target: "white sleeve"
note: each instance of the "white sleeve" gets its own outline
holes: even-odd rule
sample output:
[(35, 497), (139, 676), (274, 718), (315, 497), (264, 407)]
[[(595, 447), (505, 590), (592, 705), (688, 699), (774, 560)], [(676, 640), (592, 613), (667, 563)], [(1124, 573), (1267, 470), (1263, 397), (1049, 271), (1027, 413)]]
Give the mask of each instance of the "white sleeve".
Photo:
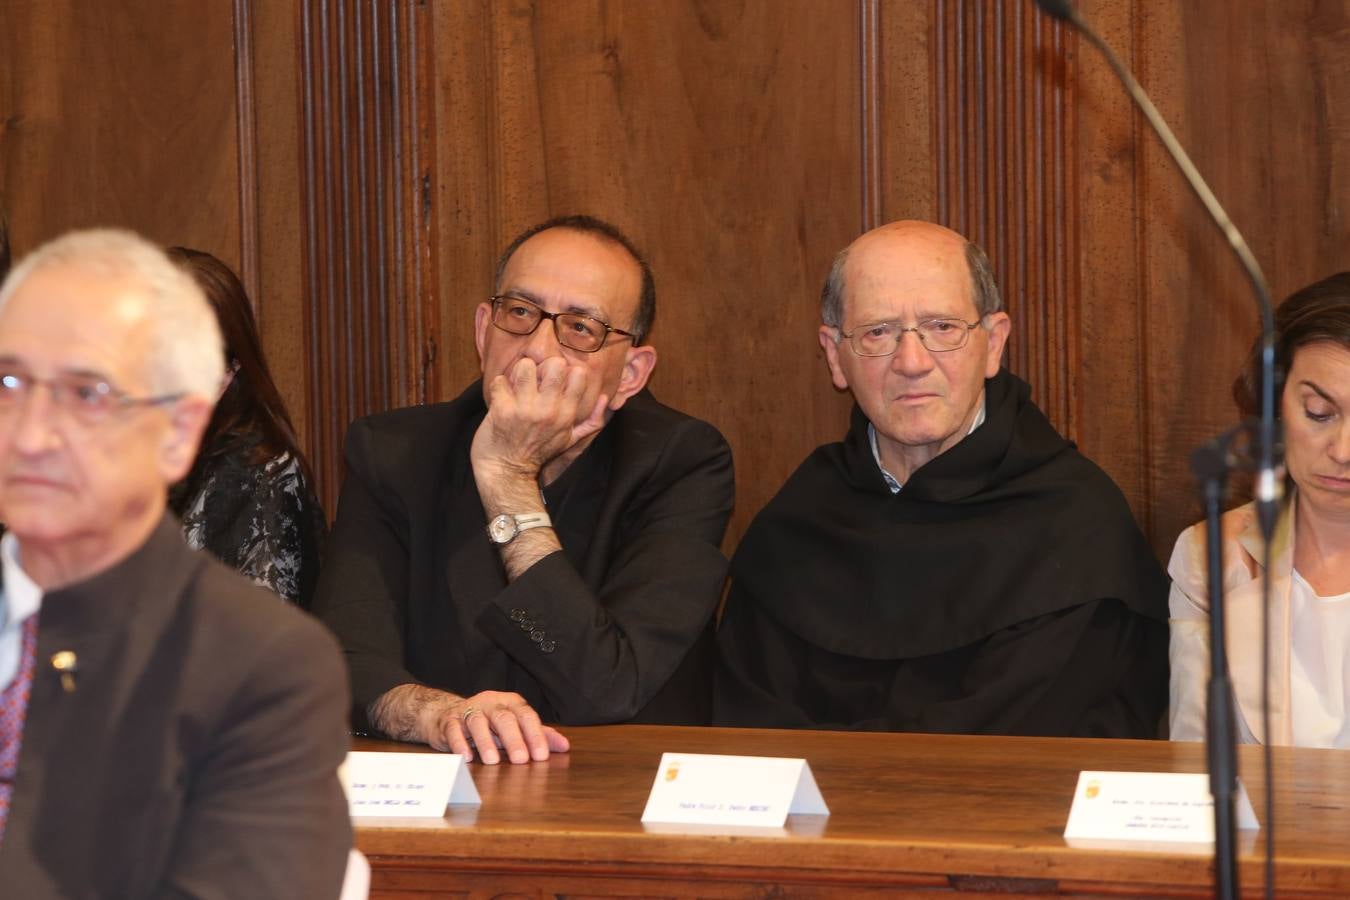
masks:
[[(1187, 529), (1178, 539), (1168, 566), (1168, 573), (1172, 580), (1169, 598), (1169, 659), (1170, 665), (1169, 700), (1169, 738), (1180, 741), (1204, 741), (1206, 734), (1207, 689), (1210, 670), (1209, 617), (1203, 523)], [(1234, 717), (1237, 739), (1241, 744), (1258, 742), (1234, 701)]]

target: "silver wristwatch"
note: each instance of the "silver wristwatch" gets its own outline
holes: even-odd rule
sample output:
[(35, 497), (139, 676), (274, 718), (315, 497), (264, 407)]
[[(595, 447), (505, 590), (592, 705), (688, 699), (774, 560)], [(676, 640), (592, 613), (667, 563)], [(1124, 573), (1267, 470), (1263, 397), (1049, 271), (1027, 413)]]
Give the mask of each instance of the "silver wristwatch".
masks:
[(499, 515), (491, 519), (487, 526), (487, 532), (492, 543), (499, 545), (510, 543), (520, 532), (533, 528), (551, 526), (551, 520), (547, 513), (542, 511), (515, 515), (509, 514)]

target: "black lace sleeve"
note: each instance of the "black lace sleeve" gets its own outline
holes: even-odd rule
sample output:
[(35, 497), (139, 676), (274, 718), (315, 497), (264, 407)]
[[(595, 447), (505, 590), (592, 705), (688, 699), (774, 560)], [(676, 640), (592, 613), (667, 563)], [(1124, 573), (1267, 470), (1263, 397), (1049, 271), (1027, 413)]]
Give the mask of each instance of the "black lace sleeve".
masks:
[(200, 489), (182, 505), (184, 535), (190, 546), (207, 551), (251, 579), (297, 605), (307, 608), (319, 567), (326, 522), (319, 501), (304, 478), (299, 462), (287, 453), (259, 465), (250, 464), (240, 453), (218, 456), (199, 482)]

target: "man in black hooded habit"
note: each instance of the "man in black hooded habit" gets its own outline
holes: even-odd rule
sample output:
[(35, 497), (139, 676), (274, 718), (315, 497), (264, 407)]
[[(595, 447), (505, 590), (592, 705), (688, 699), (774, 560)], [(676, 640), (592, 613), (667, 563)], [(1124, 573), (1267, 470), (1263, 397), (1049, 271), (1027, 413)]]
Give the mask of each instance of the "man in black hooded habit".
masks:
[(714, 719), (724, 725), (1056, 736), (1156, 737), (1167, 700), (1167, 581), (1115, 483), (1057, 432), (1030, 399), (1028, 385), (999, 366), (1011, 326), (983, 251), (960, 235), (931, 223), (902, 220), (866, 233), (837, 257), (823, 291), (820, 339), (834, 384), (857, 401), (846, 437), (813, 452), (753, 522), (732, 562), (732, 586), (720, 628)]

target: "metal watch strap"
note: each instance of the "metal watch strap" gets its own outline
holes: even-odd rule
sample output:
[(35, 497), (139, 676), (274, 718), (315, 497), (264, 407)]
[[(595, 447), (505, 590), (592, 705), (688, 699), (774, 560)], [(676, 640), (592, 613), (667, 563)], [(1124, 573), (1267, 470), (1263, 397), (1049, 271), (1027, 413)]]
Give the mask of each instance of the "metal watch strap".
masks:
[(494, 517), (486, 527), (490, 539), (494, 544), (503, 545), (511, 542), (523, 531), (534, 528), (551, 526), (551, 519), (545, 511), (517, 514), (504, 514)]

